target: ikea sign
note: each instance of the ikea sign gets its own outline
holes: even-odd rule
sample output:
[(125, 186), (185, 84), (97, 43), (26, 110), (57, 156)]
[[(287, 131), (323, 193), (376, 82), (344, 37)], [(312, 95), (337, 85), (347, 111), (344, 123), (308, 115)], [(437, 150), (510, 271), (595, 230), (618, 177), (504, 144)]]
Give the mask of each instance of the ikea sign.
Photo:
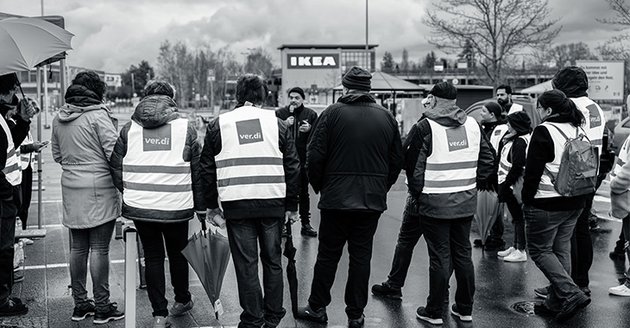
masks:
[(287, 62), (288, 64), (287, 68), (292, 69), (324, 69), (339, 68), (339, 54), (287, 54)]

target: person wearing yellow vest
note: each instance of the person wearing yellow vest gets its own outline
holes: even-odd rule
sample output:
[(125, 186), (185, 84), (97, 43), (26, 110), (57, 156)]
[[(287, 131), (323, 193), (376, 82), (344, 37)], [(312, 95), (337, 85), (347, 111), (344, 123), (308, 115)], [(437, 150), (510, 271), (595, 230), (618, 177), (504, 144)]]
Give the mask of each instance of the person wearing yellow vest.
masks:
[[(114, 186), (108, 162), (117, 139), (117, 121), (102, 101), (107, 87), (95, 71), (85, 71), (77, 74), (65, 94), (65, 103), (53, 120), (51, 143), (53, 159), (62, 167), (61, 184), (63, 211), (62, 224), (70, 230), (71, 238), (69, 265), (74, 309), (71, 317), (72, 321), (81, 321), (93, 315), (93, 323), (100, 324), (124, 318), (124, 313), (118, 311), (116, 303), (110, 302), (109, 277), (109, 250), (116, 219), (120, 216), (120, 203), (119, 192)], [(89, 299), (86, 287), (89, 258), (89, 269), (92, 280), (94, 300)]]
[[(527, 241), (529, 254), (536, 265), (551, 282), (545, 302), (535, 305), (535, 311), (543, 315), (553, 315), (559, 320), (566, 320), (590, 303), (590, 298), (576, 284), (570, 276), (571, 268), (570, 254), (571, 250), (571, 239), (578, 217), (583, 209), (588, 196), (563, 197), (555, 189), (551, 176), (558, 173), (566, 139), (562, 134), (570, 136), (583, 131), (584, 116), (564, 93), (558, 90), (544, 92), (538, 99), (538, 109), (544, 119), (542, 124), (534, 129), (529, 145), (525, 170), (522, 194), (524, 219), (527, 224)], [(540, 295), (537, 289), (535, 294)]]
[[(600, 157), (600, 168), (596, 188), (600, 186), (606, 175), (607, 171), (601, 171), (605, 167), (601, 160), (606, 159), (602, 155), (605, 148), (603, 144), (606, 123), (602, 108), (588, 97), (587, 91), (589, 86), (587, 75), (583, 69), (575, 66), (568, 66), (557, 72), (552, 81), (554, 88), (564, 92), (575, 104), (586, 119), (584, 127), (587, 136), (593, 145), (597, 146)], [(571, 275), (576, 284), (590, 295), (589, 284), (589, 271), (593, 261), (593, 246), (590, 229), (590, 217), (595, 193), (591, 193), (587, 199), (583, 210), (578, 218), (572, 241), (571, 264)]]
[[(17, 151), (20, 145), (26, 137), (30, 128), (30, 120), (35, 114), (37, 105), (32, 100), (26, 99), (21, 100), (15, 95), (19, 82), (15, 74), (0, 75), (0, 193), (0, 317), (22, 315), (28, 313), (28, 307), (18, 298), (11, 297), (13, 282), (13, 265), (16, 217), (21, 204), (21, 168)], [(17, 110), (16, 123), (10, 128), (6, 117), (9, 113)]]
[[(228, 238), (236, 275), (241, 313), (239, 327), (276, 327), (287, 312), (283, 307), (283, 273), (281, 259), (281, 232), (285, 218), (294, 223), (297, 219), (299, 184), (299, 160), (290, 128), (276, 116), (274, 111), (261, 108), (267, 94), (266, 85), (261, 77), (251, 74), (246, 74), (238, 78), (236, 88), (237, 107), (233, 110), (220, 115), (208, 124), (200, 161), (202, 169), (201, 180), (208, 222), (216, 226), (227, 226)], [(259, 256), (262, 261), (264, 280), (261, 288), (258, 273)]]
[(530, 119), (527, 113), (520, 111), (507, 116), (508, 133), (504, 137), (499, 148), (498, 155), (499, 159), (498, 174), (498, 195), (499, 201), (505, 203), (511, 215), (514, 228), (514, 241), (512, 246), (505, 250), (496, 254), (506, 262), (527, 262), (526, 250), (525, 223), (523, 219), (521, 195), (522, 185), (522, 178), (526, 161), (527, 147), (532, 129)]
[(477, 189), (487, 189), (489, 181), (494, 171), (495, 158), (494, 153), (479, 124), (456, 105), (457, 89), (448, 82), (440, 82), (435, 85), (430, 93), (430, 108), (425, 114), (426, 118), (417, 123), (412, 129), (418, 129), (418, 133), (413, 134), (417, 140), (410, 142), (421, 144), (419, 153), (409, 160), (416, 163), (412, 173), (407, 173), (409, 180), (409, 192), (418, 199), (418, 211), (430, 258), (429, 273), (429, 293), (426, 306), (419, 307), (415, 312), (418, 319), (434, 324), (443, 324), (444, 300), (448, 291), (448, 281), (454, 270), (457, 282), (456, 301), (449, 310), (452, 315), (466, 322), (472, 321), (473, 298), (475, 290), (473, 263), (471, 259), (471, 245), (469, 239), (471, 225), (477, 206)]
[[(610, 188), (611, 206), (611, 213), (613, 217), (622, 220), (622, 237), (626, 240), (630, 240), (630, 137), (628, 137), (620, 148), (618, 156), (615, 161), (611, 174)], [(622, 284), (609, 288), (609, 294), (626, 297), (630, 297), (630, 269), (629, 269)], [(624, 256), (630, 256), (630, 248), (624, 248)]]
[(174, 90), (168, 83), (160, 81), (151, 81), (144, 89), (144, 96), (136, 107), (130, 122), (122, 128), (110, 160), (115, 185), (123, 194), (122, 216), (134, 221), (144, 250), (146, 269), (147, 292), (153, 311), (153, 328), (166, 327), (169, 313), (165, 290), (164, 265), (165, 257), (164, 248), (168, 255), (171, 281), (175, 296), (175, 302), (170, 311), (172, 316), (180, 316), (192, 309), (193, 303), (189, 289), (189, 267), (187, 261), (181, 252), (187, 245), (189, 220), (194, 217), (195, 211), (204, 212), (201, 187), (199, 157), (201, 150), (194, 123), (180, 117), (174, 99)]

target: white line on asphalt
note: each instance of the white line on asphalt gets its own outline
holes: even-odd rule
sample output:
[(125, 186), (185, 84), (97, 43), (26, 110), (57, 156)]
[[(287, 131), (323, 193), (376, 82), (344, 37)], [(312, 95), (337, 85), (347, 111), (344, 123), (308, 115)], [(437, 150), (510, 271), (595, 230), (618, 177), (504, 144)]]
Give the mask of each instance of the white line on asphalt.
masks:
[[(46, 269), (61, 268), (65, 268), (69, 266), (69, 264), (67, 263), (57, 263), (53, 264), (37, 265), (28, 266), (24, 266), (24, 270), (37, 270)], [(123, 259), (119, 260), (111, 260), (110, 263), (115, 264), (120, 264), (126, 262), (124, 261), (126, 260)]]

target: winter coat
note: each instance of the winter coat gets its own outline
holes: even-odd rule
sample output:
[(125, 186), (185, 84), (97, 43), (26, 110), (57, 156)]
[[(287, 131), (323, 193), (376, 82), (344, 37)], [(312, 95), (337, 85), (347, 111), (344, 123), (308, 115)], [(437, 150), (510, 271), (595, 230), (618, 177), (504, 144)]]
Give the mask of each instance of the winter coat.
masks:
[[(203, 202), (203, 196), (201, 190), (200, 168), (199, 159), (201, 150), (194, 122), (190, 122), (187, 129), (185, 146), (182, 152), (182, 159), (186, 162), (190, 162), (192, 185), (194, 208), (180, 211), (165, 211), (136, 208), (124, 203), (122, 205), (122, 215), (126, 218), (143, 221), (162, 222), (179, 222), (189, 220), (194, 217), (194, 210), (204, 211)], [(179, 117), (175, 103), (172, 98), (162, 95), (153, 95), (143, 98), (137, 106), (132, 116), (133, 121), (146, 129), (158, 128)], [(129, 122), (122, 128), (110, 160), (113, 180), (117, 189), (123, 192), (123, 160), (127, 153), (128, 135), (132, 122)], [(184, 131), (176, 131), (182, 133)]]
[(359, 210), (381, 212), (387, 210), (386, 199), (387, 192), (396, 181), (403, 165), (402, 145), (397, 123), (392, 115), (384, 108), (376, 103), (370, 94), (351, 94), (343, 96), (335, 103), (322, 112), (313, 129), (307, 149), (306, 167), (309, 180), (315, 192), (322, 192), (318, 207), (322, 209), (343, 210)]
[(63, 172), (61, 178), (63, 205), (63, 224), (67, 227), (73, 229), (82, 229), (95, 227), (120, 217), (120, 204), (119, 193), (114, 186), (108, 163), (117, 139), (116, 120), (112, 117), (108, 108), (99, 101), (95, 94), (84, 87), (73, 84), (68, 90), (66, 96), (67, 104), (62, 107), (53, 121), (51, 142), (53, 157), (56, 162), (61, 164)]
[[(295, 121), (293, 125), (289, 127), (289, 128), (293, 134), (293, 138), (295, 141), (297, 151), (300, 161), (301, 166), (305, 165), (308, 139), (312, 131), (312, 127), (317, 119), (317, 113), (313, 110), (302, 105), (299, 107), (295, 108), (293, 114), (289, 110), (289, 106), (284, 107), (276, 110), (276, 116), (284, 121), (293, 115), (295, 117)], [(299, 127), (304, 120), (311, 125), (311, 130), (307, 132), (300, 132)]]
[[(226, 219), (273, 218), (284, 217), (286, 211), (297, 211), (299, 178), (299, 161), (290, 129), (282, 120), (278, 119), (279, 149), (283, 155), (283, 162), (285, 174), (286, 192), (286, 197), (281, 199), (252, 199), (220, 202)], [(219, 208), (219, 197), (217, 185), (217, 168), (215, 158), (222, 150), (221, 128), (220, 130), (219, 116), (208, 124), (200, 160), (201, 168), (201, 177), (204, 207), (210, 209)], [(243, 106), (243, 103), (236, 106)]]
[[(405, 166), (410, 194), (418, 200), (418, 215), (439, 219), (452, 219), (470, 217), (475, 214), (477, 205), (477, 190), (475, 189), (447, 194), (422, 194), (427, 159), (432, 153), (432, 132), (431, 127), (427, 119), (423, 119), (412, 127), (408, 137), (412, 138), (405, 150)], [(484, 135), (480, 133), (480, 144), (479, 157), (477, 165), (477, 184), (479, 189), (485, 189), (491, 176), (495, 173), (495, 156), (491, 146)], [(425, 112), (425, 117), (447, 127), (458, 127), (465, 123), (467, 117), (464, 111), (454, 105), (453, 107), (438, 108)]]

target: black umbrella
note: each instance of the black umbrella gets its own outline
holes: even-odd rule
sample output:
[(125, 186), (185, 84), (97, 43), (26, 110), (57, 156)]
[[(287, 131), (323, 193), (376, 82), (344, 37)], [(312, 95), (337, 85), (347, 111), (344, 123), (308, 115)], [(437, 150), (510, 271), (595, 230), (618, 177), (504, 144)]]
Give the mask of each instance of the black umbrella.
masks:
[(296, 249), (293, 244), (292, 237), (291, 221), (287, 219), (286, 224), (286, 230), (288, 235), (285, 242), (285, 248), (283, 254), (288, 260), (286, 270), (289, 287), (292, 309), (295, 318), (297, 314), (298, 303), (297, 296), (297, 290), (298, 286), (296, 268), (295, 262)]

